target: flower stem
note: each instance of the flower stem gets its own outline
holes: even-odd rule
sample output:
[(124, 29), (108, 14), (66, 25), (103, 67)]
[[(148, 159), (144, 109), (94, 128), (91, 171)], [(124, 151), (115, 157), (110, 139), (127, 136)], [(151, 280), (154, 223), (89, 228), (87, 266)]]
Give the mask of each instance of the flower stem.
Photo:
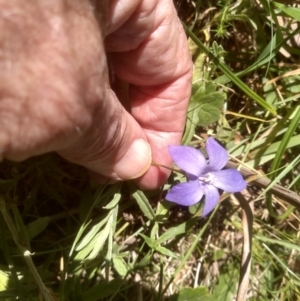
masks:
[(162, 164), (157, 163), (153, 161), (152, 161), (151, 165), (165, 168), (174, 172), (180, 173), (184, 175), (185, 175), (183, 171), (177, 169), (171, 168)]

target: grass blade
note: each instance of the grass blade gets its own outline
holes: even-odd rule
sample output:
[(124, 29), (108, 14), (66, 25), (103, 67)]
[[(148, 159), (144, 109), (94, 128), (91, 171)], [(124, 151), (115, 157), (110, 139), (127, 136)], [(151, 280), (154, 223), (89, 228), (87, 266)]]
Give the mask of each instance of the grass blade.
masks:
[(206, 53), (206, 55), (210, 57), (214, 63), (224, 74), (248, 96), (255, 101), (260, 105), (271, 113), (276, 116), (277, 114), (275, 108), (268, 103), (245, 84), (224, 64), (218, 60), (197, 37), (184, 25), (184, 26), (187, 31), (189, 35), (193, 40), (201, 49), (202, 51)]
[[(270, 176), (271, 180), (274, 180), (276, 176), (277, 172), (276, 172), (280, 165), (281, 161), (281, 159), (287, 147), (287, 146), (291, 139), (295, 131), (299, 124), (300, 120), (300, 106), (297, 106), (295, 111), (295, 115), (292, 119), (288, 128), (283, 137), (283, 138), (280, 143), (278, 149), (276, 153), (270, 169), (271, 174)], [(275, 213), (272, 206), (272, 196), (268, 195), (266, 200), (267, 202), (267, 207), (271, 215), (276, 218), (278, 217)], [(292, 168), (295, 165), (291, 165)]]

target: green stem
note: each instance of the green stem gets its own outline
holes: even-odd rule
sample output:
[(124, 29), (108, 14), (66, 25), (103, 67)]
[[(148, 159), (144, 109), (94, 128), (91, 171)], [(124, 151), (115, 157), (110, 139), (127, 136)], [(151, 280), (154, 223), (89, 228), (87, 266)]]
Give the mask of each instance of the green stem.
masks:
[(175, 172), (185, 175), (183, 171), (182, 173), (182, 171), (177, 169), (171, 168), (162, 164), (156, 163), (152, 161), (151, 165), (154, 166), (162, 167), (174, 172)]
[(54, 300), (50, 294), (49, 291), (43, 282), (32, 260), (30, 251), (21, 244), (21, 240), (14, 224), (6, 208), (5, 200), (4, 200), (3, 196), (0, 196), (0, 210), (2, 214), (6, 224), (10, 232), (15, 243), (20, 251), (23, 255), (26, 262), (39, 288), (40, 292), (43, 296), (46, 301), (54, 301)]

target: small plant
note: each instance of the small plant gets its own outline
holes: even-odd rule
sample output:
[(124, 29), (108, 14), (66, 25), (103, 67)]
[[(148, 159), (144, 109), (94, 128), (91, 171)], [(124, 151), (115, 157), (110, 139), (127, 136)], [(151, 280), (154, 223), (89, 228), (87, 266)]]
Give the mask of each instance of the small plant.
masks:
[[(156, 192), (140, 191), (131, 181), (111, 185), (98, 185), (91, 182), (85, 170), (69, 163), (53, 154), (33, 158), (22, 163), (2, 162), (0, 172), (0, 241), (0, 300), (82, 300), (86, 301), (141, 300), (168, 300), (172, 301), (195, 300), (223, 301), (228, 300), (276, 300), (289, 301), (298, 300), (300, 295), (299, 245), (300, 175), (300, 118), (299, 37), (300, 7), (296, 2), (285, 4), (274, 1), (183, 1), (180, 12), (187, 34), (194, 63), (193, 87), (181, 146), (170, 146), (170, 153), (179, 169), (174, 169), (167, 183)], [(205, 141), (207, 157), (200, 151)]]

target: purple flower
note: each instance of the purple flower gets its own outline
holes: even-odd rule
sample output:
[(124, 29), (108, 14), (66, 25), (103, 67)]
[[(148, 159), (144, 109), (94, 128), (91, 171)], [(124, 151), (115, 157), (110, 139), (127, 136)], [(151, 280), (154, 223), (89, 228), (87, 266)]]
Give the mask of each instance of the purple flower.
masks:
[(218, 189), (233, 193), (243, 190), (247, 185), (240, 172), (235, 169), (230, 169), (220, 170), (224, 167), (228, 160), (228, 152), (212, 138), (208, 138), (206, 144), (206, 148), (209, 160), (207, 161), (202, 153), (193, 147), (183, 146), (169, 146), (169, 152), (175, 163), (186, 175), (189, 181), (184, 183), (179, 184), (170, 189), (166, 196), (166, 200), (185, 206), (190, 206), (196, 204), (205, 194), (205, 202), (203, 212), (203, 216), (204, 216), (211, 212), (217, 204), (220, 197)]

